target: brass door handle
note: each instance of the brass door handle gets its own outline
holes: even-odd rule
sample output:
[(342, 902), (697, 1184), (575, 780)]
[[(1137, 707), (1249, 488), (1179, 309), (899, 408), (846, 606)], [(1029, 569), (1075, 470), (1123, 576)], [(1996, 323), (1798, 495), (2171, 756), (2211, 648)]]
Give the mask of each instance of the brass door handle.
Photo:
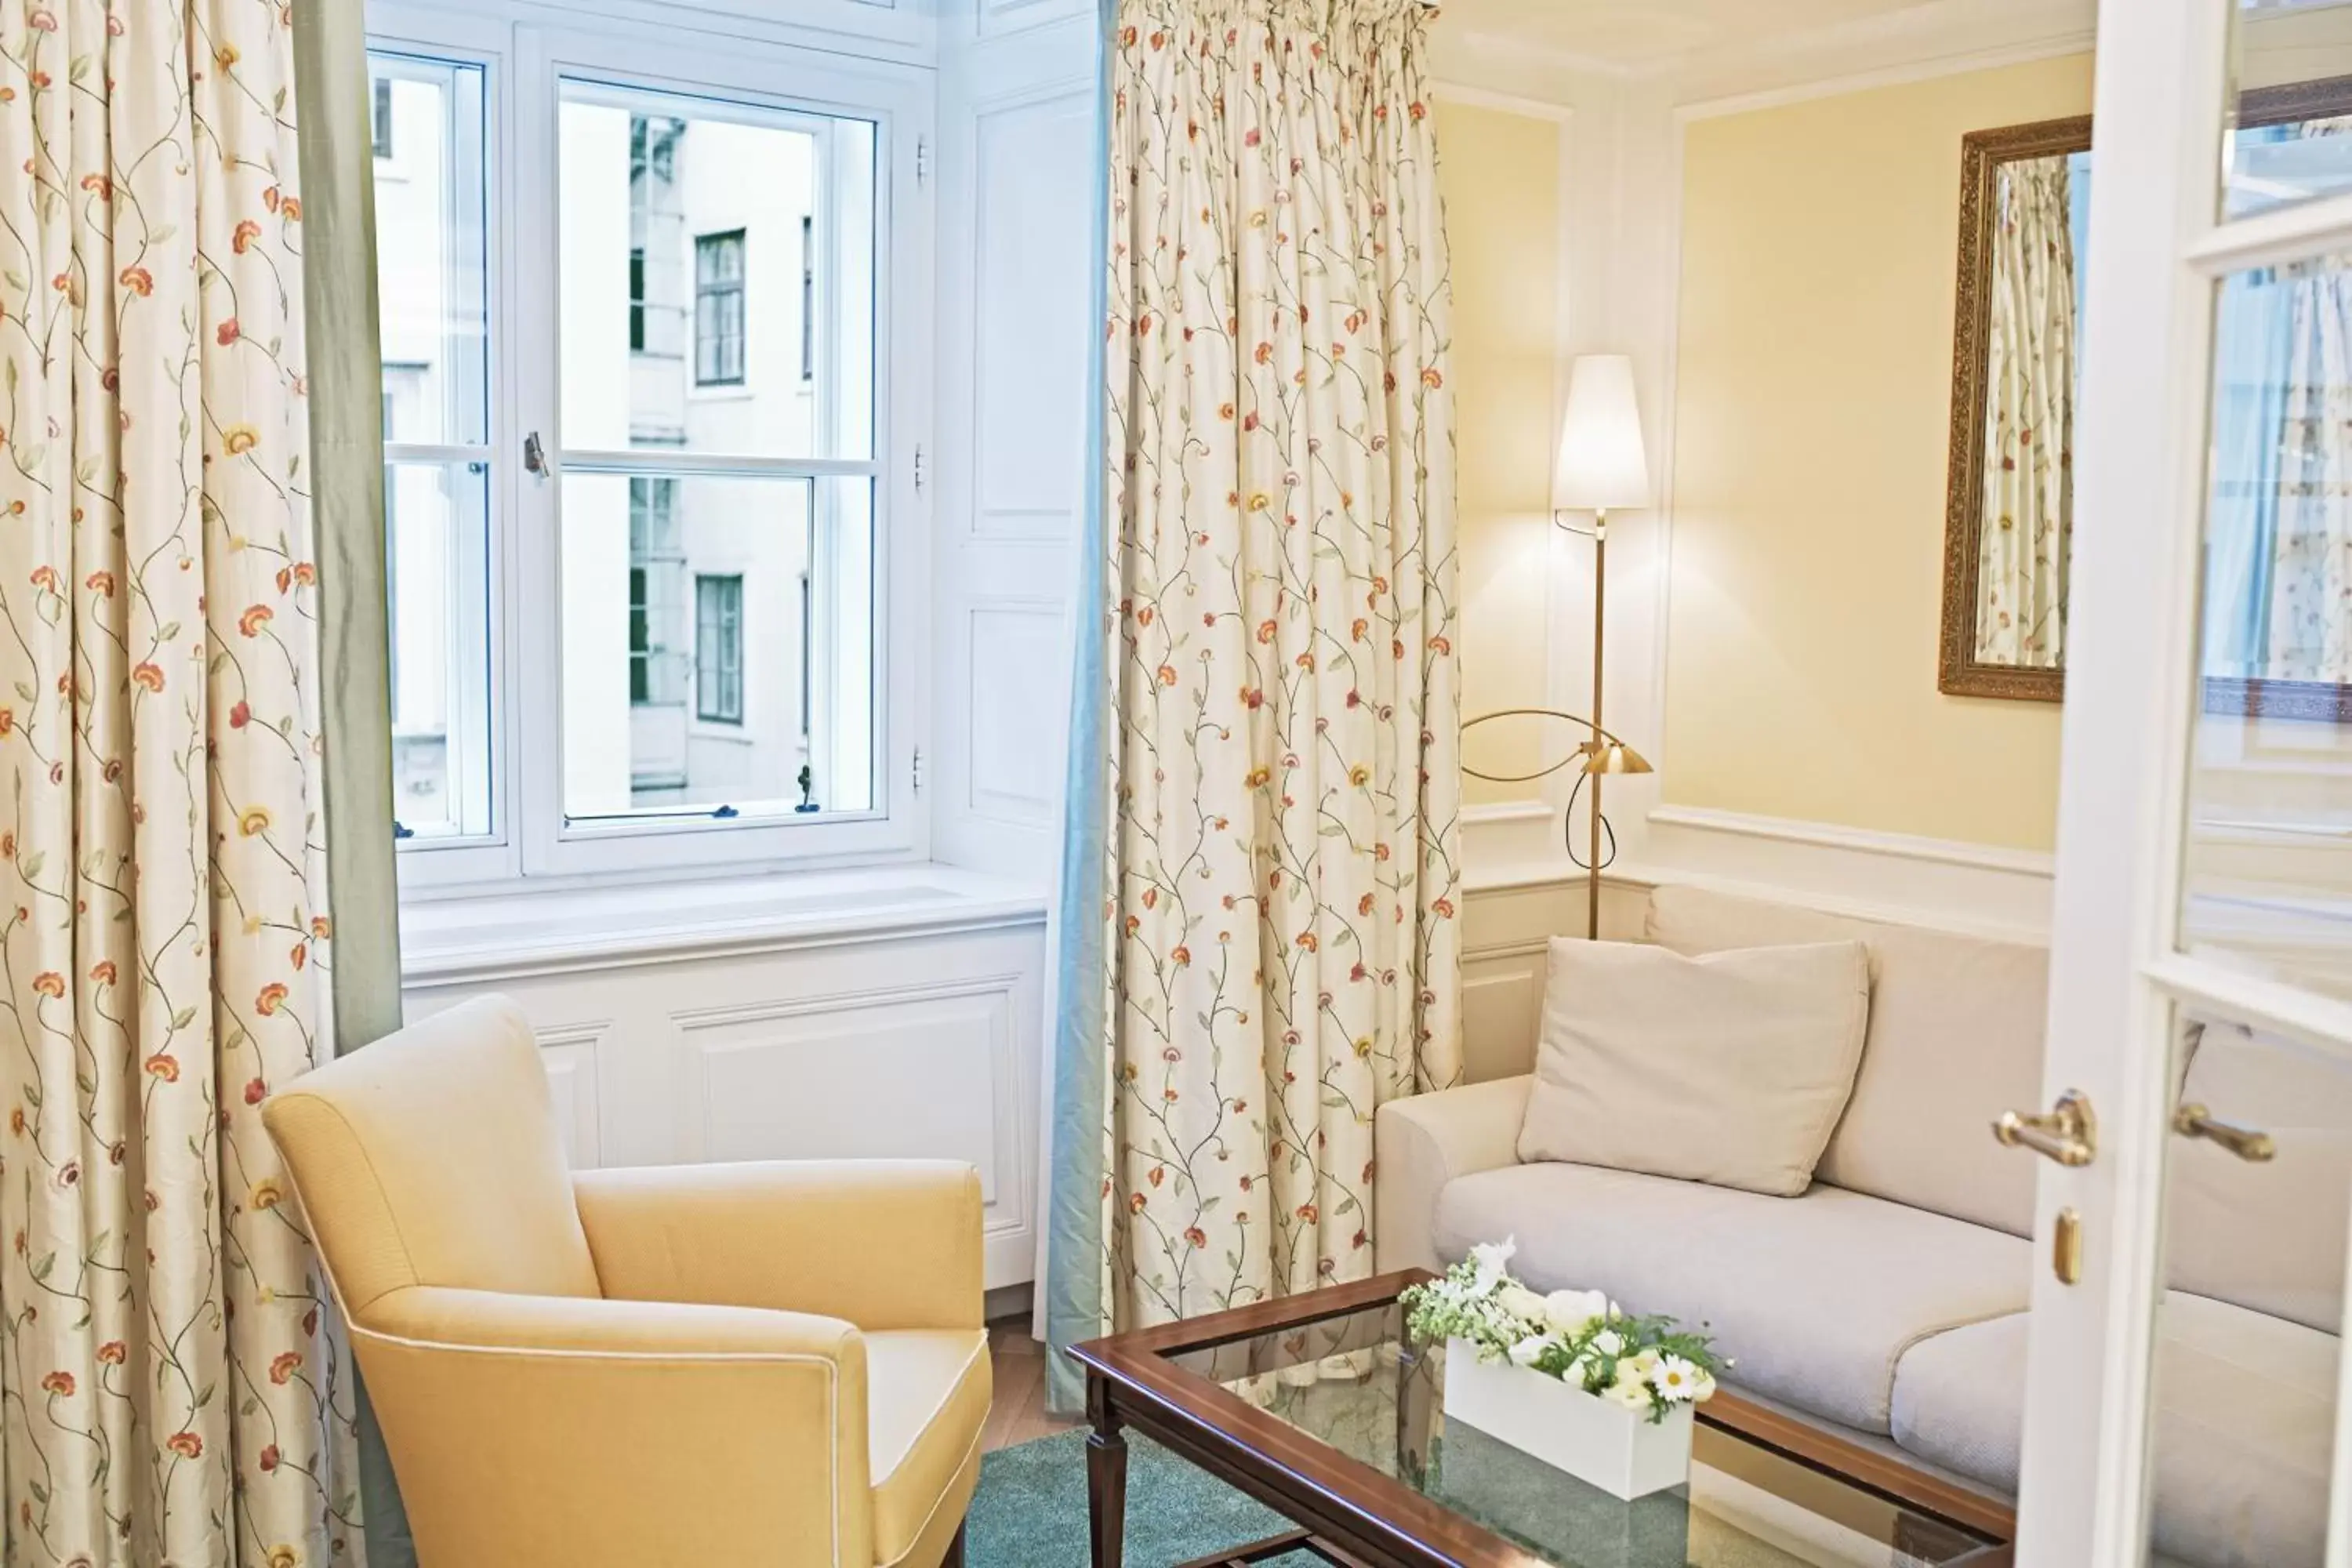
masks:
[(2270, 1133), (2213, 1117), (2202, 1103), (2184, 1103), (2178, 1108), (2172, 1121), (2173, 1129), (2182, 1136), (2212, 1142), (2240, 1159), (2251, 1163), (2267, 1163), (2274, 1159), (2277, 1145)]
[(2092, 1163), (2096, 1152), (2095, 1122), (2089, 1101), (2078, 1091), (2070, 1089), (2061, 1096), (2050, 1113), (2005, 1112), (1991, 1124), (1996, 1140), (2007, 1146), (2028, 1148), (2064, 1166), (2075, 1169)]

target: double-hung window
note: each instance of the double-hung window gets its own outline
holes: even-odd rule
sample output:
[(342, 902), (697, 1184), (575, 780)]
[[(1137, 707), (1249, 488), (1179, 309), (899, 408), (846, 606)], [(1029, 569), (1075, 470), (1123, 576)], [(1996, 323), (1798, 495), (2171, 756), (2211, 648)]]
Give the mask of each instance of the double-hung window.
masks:
[(741, 385), (745, 380), (745, 230), (737, 229), (730, 232), (700, 236), (695, 242), (697, 292), (696, 317), (696, 383), (702, 385)]
[(676, 869), (681, 874), (919, 855), (924, 844), (913, 802), (915, 696), (920, 627), (916, 433), (924, 409), (928, 216), (913, 153), (928, 100), (919, 72), (730, 38), (688, 47), (681, 30), (611, 17), (580, 35), (384, 3), (370, 8), (380, 142), (397, 147), (404, 178), (378, 194), (394, 669), (395, 805), (405, 890)]

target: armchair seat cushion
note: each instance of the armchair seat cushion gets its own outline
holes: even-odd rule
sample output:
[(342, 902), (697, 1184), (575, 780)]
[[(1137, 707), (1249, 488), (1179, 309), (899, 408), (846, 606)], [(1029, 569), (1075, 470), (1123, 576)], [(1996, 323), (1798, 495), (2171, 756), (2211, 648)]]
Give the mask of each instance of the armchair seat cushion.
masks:
[(875, 1560), (890, 1565), (913, 1555), (938, 1521), (961, 1521), (976, 1478), (978, 1446), (993, 1392), (985, 1330), (882, 1331), (866, 1333), (867, 1418)]

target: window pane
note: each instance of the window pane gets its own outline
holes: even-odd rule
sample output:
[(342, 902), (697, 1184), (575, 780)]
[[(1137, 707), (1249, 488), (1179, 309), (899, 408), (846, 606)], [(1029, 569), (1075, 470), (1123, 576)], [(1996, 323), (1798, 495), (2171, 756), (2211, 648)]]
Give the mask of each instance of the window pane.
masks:
[(2329, 257), (2303, 266), (2243, 271), (2221, 280), (2217, 308), (2200, 660), (2189, 763), (2187, 840), (2178, 940), (2186, 951), (2347, 998), (2352, 992), (2352, 264)]
[(563, 83), (560, 123), (560, 292), (562, 444), (569, 450), (676, 449), (709, 455), (862, 459), (873, 457), (877, 129), (874, 122), (656, 94), (574, 80)]
[(387, 581), (392, 647), (392, 698), (395, 818), (406, 839), (486, 834), (491, 828), (488, 477), (483, 464), (394, 461), (386, 467)]
[(2231, 121), (2226, 134), (2222, 216), (2238, 218), (2352, 190), (2352, 96), (2341, 73), (2352, 43), (2352, 0), (2239, 0)]
[(562, 612), (565, 815), (573, 821), (650, 814), (812, 816), (874, 806), (874, 595), (870, 480), (630, 475), (572, 470), (562, 477)]
[(442, 445), (479, 445), (488, 441), (483, 71), (478, 67), (377, 52), (369, 56), (374, 80), (378, 260), (386, 440)]

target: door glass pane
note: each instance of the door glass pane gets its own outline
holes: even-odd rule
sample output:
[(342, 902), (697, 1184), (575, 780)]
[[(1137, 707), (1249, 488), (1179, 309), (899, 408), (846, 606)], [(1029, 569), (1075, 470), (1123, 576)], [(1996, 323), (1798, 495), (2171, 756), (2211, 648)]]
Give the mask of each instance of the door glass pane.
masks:
[(476, 66), (373, 51), (368, 58), (373, 79), (374, 171), (385, 440), (409, 444), (475, 445), (487, 442), (488, 303), (485, 229), (483, 71)]
[(2352, 190), (2352, 0), (2240, 0), (2236, 41), (2234, 110), (2226, 133), (2223, 215), (2232, 218)]
[(392, 647), (391, 689), (395, 830), (404, 841), (488, 833), (491, 828), (488, 473), (482, 462), (387, 462), (385, 486), (387, 600)]
[(2198, 680), (2179, 940), (2184, 949), (2341, 995), (2352, 996), (2352, 272), (2336, 258), (2307, 266), (2254, 270), (2226, 278), (2219, 289)]
[(567, 79), (561, 109), (559, 247), (562, 442), (571, 450), (666, 449), (725, 456), (862, 459), (874, 455), (877, 128), (870, 121), (782, 111)]
[(2206, 1135), (2175, 1134), (2168, 1152), (2166, 1288), (2157, 1312), (2149, 1562), (2207, 1568), (2318, 1568), (2324, 1558), (2338, 1381), (2347, 1224), (2352, 1224), (2352, 1058), (2227, 1022), (2189, 1018), (2179, 1036), (2187, 1056), (2177, 1104)]
[(565, 816), (574, 821), (670, 816), (807, 819), (874, 808), (874, 595), (871, 480), (649, 475), (573, 470), (562, 478), (562, 616)]

